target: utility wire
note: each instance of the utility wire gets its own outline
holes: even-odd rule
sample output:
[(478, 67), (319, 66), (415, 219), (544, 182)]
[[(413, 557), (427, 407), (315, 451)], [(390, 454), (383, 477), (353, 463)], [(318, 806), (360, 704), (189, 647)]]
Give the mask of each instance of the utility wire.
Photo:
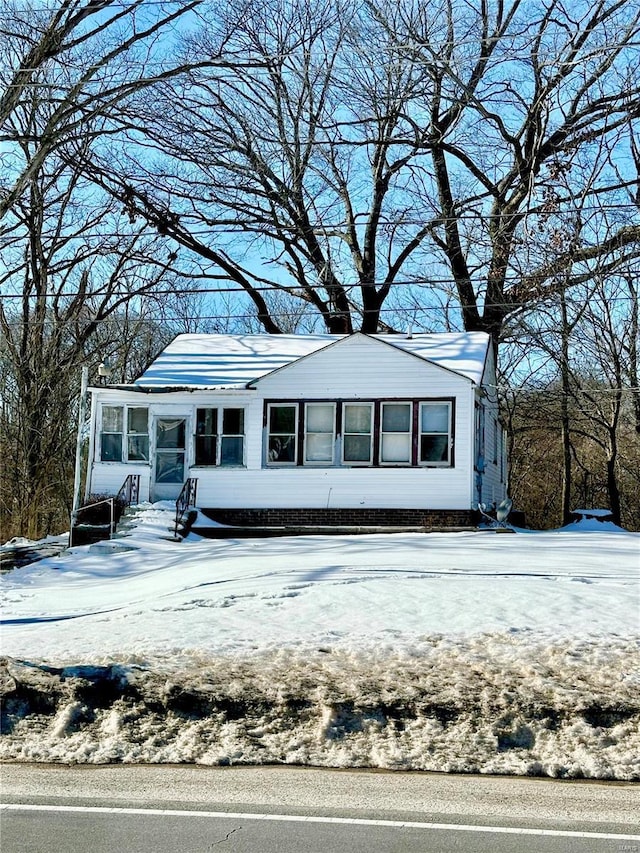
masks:
[[(86, 301), (128, 297), (132, 299), (152, 299), (171, 295), (182, 296), (186, 295), (193, 296), (208, 294), (239, 293), (249, 295), (250, 292), (264, 292), (287, 295), (305, 301), (299, 294), (304, 288), (300, 285), (283, 286), (267, 285), (257, 286), (247, 289), (239, 285), (221, 287), (193, 288), (160, 288), (156, 291), (142, 291), (116, 290), (108, 293), (81, 291), (48, 292), (43, 294), (14, 293), (1, 295), (0, 299), (18, 299), (22, 300), (55, 299), (62, 300), (82, 296), (86, 297)], [(437, 285), (447, 285), (454, 289), (456, 283), (450, 279), (433, 279), (417, 282), (412, 280), (391, 282), (392, 286), (424, 288), (430, 289)], [(527, 306), (530, 300), (520, 302), (491, 302), (491, 306), (511, 308)], [(362, 288), (381, 287), (379, 283), (371, 284), (351, 284), (341, 286), (344, 291), (358, 290)], [(631, 295), (618, 295), (607, 299), (607, 302), (618, 301), (635, 301)], [(462, 308), (473, 308), (475, 304), (455, 303)], [(311, 285), (313, 290), (325, 288), (322, 284)], [(514, 276), (512, 280), (521, 281), (523, 276)], [(547, 298), (552, 298), (557, 294), (549, 293)], [(545, 301), (542, 296), (538, 301)]]

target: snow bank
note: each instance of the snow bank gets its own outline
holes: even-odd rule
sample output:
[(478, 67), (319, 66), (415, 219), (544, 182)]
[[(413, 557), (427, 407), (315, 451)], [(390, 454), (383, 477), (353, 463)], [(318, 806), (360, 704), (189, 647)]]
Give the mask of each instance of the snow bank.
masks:
[(410, 652), (373, 654), (324, 649), (287, 650), (250, 657), (194, 657), (176, 670), (173, 660), (55, 668), (9, 660), (4, 663), (4, 715), (0, 759), (21, 761), (236, 764), (302, 764), (332, 767), (356, 767), (626, 780), (640, 780), (640, 712), (639, 685), (640, 651), (637, 643), (619, 640), (603, 644), (576, 640), (541, 644), (506, 635), (482, 635), (463, 641), (441, 637), (425, 638)]

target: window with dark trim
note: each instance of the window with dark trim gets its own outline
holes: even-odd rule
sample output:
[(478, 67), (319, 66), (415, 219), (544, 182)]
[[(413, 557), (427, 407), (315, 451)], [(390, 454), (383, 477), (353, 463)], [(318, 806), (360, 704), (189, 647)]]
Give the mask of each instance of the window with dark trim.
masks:
[(381, 409), (380, 464), (411, 464), (412, 458), (412, 402), (396, 402), (388, 403), (382, 402)]
[(450, 455), (452, 443), (451, 412), (451, 403), (447, 401), (420, 402), (419, 437), (419, 464), (424, 465), (446, 466), (450, 465)]
[(194, 457), (196, 466), (244, 466), (244, 409), (232, 407), (208, 407), (196, 409), (195, 453)]
[(331, 402), (327, 403), (305, 403), (304, 438), (304, 464), (312, 465), (317, 464), (332, 465), (334, 461), (335, 443), (335, 426), (336, 404)]
[(334, 466), (454, 467), (454, 398), (427, 400), (410, 400), (267, 402), (265, 411), (266, 441), (265, 461), (268, 466)]
[(297, 465), (298, 404), (268, 404), (268, 436), (267, 459), (268, 464), (285, 465)]
[(373, 460), (373, 438), (374, 416), (373, 403), (343, 403), (343, 426), (342, 459), (343, 463), (354, 465), (371, 465)]

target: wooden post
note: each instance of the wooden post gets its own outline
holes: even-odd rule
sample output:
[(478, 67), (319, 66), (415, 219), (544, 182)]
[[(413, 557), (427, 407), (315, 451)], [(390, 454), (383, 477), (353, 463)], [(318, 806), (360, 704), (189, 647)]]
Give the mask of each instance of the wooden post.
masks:
[(88, 366), (82, 366), (81, 386), (78, 413), (78, 422), (75, 465), (74, 484), (73, 501), (71, 517), (70, 536), (70, 546), (72, 543), (73, 528), (77, 519), (77, 514), (80, 503), (81, 481), (81, 473), (83, 429), (86, 418), (86, 401), (88, 382)]

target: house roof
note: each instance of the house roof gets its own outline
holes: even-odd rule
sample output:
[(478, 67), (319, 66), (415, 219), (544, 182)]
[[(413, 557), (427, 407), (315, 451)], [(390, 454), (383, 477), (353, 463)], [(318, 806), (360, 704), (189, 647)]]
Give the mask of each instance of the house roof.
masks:
[[(159, 355), (134, 383), (136, 387), (153, 389), (172, 388), (200, 388), (239, 389), (283, 367), (347, 337), (338, 335), (269, 335), (183, 334), (177, 336)], [(463, 333), (417, 334), (410, 337), (403, 335), (372, 335), (368, 336), (459, 374), (477, 384), (481, 381), (489, 344), (489, 336), (481, 332)]]

